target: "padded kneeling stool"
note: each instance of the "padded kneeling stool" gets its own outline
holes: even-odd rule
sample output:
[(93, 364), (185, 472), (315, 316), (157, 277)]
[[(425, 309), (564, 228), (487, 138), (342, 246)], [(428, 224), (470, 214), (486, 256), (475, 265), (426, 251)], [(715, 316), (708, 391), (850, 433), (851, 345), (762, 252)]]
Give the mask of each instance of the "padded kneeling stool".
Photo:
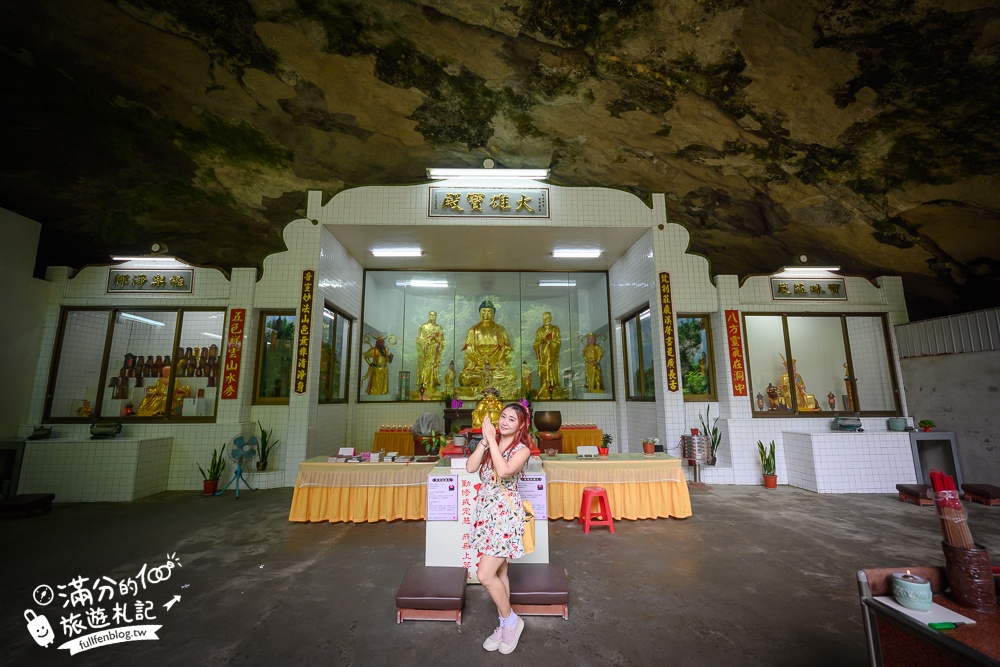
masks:
[(52, 508), (52, 503), (55, 498), (55, 494), (51, 493), (41, 493), (37, 494), (22, 494), (0, 501), (0, 514), (13, 516), (26, 517), (30, 516), (36, 512), (41, 511), (47, 514), (51, 512)]
[(510, 586), (510, 601), (514, 612), (520, 615), (557, 615), (568, 621), (568, 602), (569, 598), (566, 574), (562, 566), (549, 563), (512, 563), (508, 564), (508, 574)]
[(984, 484), (972, 484), (964, 483), (962, 486), (964, 500), (980, 503), (990, 506), (1000, 505), (1000, 487), (994, 485)]
[(934, 500), (927, 496), (931, 490), (931, 486), (922, 484), (897, 484), (896, 488), (899, 494), (898, 498), (900, 502), (910, 502), (919, 506), (934, 505)]
[(397, 615), (397, 624), (405, 620), (453, 620), (460, 626), (462, 611), (466, 597), (466, 587), (468, 572), (465, 567), (454, 567), (414, 565), (409, 568), (405, 574), (396, 595)]

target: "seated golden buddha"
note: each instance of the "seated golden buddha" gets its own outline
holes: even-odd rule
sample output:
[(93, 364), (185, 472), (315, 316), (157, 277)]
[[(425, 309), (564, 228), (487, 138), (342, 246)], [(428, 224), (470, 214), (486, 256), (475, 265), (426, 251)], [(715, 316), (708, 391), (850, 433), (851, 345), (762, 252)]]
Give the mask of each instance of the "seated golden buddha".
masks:
[(472, 400), (481, 395), (488, 387), (495, 387), (501, 397), (513, 398), (518, 395), (518, 379), (510, 364), (513, 350), (506, 329), (494, 321), (495, 306), (489, 299), (480, 304), (480, 321), (468, 330), (462, 350), (465, 364), (459, 376), (459, 385), (456, 389), (457, 399)]
[[(783, 356), (779, 354), (787, 371), (790, 365), (792, 380), (794, 384), (796, 403), (798, 411), (819, 411), (820, 407), (814, 395), (807, 392), (803, 381), (800, 375), (796, 372), (795, 359), (791, 359), (791, 365), (787, 364)], [(791, 400), (791, 385), (789, 379), (789, 373), (787, 372), (780, 376), (778, 386), (778, 390), (784, 405), (790, 409), (792, 405)]]

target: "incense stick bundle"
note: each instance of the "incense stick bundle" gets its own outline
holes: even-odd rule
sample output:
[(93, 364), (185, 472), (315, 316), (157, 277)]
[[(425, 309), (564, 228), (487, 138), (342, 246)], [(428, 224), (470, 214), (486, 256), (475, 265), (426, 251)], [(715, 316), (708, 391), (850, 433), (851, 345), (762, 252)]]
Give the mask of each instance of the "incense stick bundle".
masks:
[(975, 547), (968, 525), (967, 514), (959, 499), (957, 491), (952, 477), (941, 472), (931, 470), (930, 475), (936, 498), (936, 508), (941, 526), (944, 541), (953, 547), (970, 549)]

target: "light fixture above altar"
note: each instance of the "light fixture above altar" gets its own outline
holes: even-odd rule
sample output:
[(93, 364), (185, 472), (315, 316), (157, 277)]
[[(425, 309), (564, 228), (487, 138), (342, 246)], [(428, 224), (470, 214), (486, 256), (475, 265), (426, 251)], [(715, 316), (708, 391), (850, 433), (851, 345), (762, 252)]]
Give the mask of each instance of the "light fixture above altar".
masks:
[(552, 257), (557, 258), (586, 258), (591, 259), (600, 257), (603, 252), (599, 249), (592, 248), (588, 249), (572, 248), (555, 248), (552, 253)]
[(419, 247), (382, 247), (380, 248), (373, 248), (371, 252), (374, 257), (419, 257), (423, 255), (423, 250)]
[(498, 169), (494, 168), (482, 169), (435, 168), (427, 168), (426, 172), (429, 180), (440, 180), (458, 178), (479, 180), (484, 179), (515, 179), (546, 180), (549, 175), (549, 169)]

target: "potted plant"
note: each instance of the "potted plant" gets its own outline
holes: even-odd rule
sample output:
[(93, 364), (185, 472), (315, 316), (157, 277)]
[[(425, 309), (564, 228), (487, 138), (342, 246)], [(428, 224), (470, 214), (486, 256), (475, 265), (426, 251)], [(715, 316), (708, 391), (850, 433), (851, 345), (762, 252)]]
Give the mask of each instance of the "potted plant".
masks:
[(654, 437), (650, 437), (642, 439), (643, 453), (647, 455), (651, 455), (655, 453), (655, 448), (658, 443), (658, 438)]
[(769, 449), (765, 447), (762, 441), (758, 441), (759, 456), (761, 461), (763, 476), (764, 487), (768, 489), (775, 489), (777, 485), (775, 451), (775, 443), (772, 439), (769, 446)]
[(258, 425), (260, 430), (259, 443), (259, 459), (256, 464), (257, 471), (266, 471), (268, 464), (271, 450), (279, 444), (280, 440), (271, 440), (274, 429), (269, 431), (263, 428), (258, 420)]
[(437, 454), (446, 446), (447, 440), (446, 434), (442, 432), (438, 433), (436, 430), (432, 429), (429, 435), (421, 437), (421, 441), (424, 447), (426, 454), (432, 456)]
[(604, 433), (602, 437), (602, 444), (598, 448), (598, 452), (600, 456), (608, 456), (610, 446), (614, 439), (614, 437), (609, 433)]
[(207, 473), (198, 462), (198, 467), (203, 477), (203, 495), (209, 496), (215, 494), (217, 490), (219, 481), (225, 468), (226, 462), (223, 453), (225, 444), (217, 450), (213, 450), (211, 461)]
[(933, 421), (928, 419), (918, 421), (918, 426), (922, 428), (924, 432), (930, 432), (933, 427), (936, 427), (936, 425)]
[[(699, 417), (702, 427), (702, 432), (706, 435), (710, 435), (712, 440), (711, 450), (711, 454), (707, 464), (714, 466), (717, 462), (717, 450), (721, 442), (721, 434), (717, 426), (718, 416), (712, 421), (710, 417), (710, 405), (706, 410), (704, 417), (699, 413)], [(709, 425), (711, 422), (711, 428)]]

